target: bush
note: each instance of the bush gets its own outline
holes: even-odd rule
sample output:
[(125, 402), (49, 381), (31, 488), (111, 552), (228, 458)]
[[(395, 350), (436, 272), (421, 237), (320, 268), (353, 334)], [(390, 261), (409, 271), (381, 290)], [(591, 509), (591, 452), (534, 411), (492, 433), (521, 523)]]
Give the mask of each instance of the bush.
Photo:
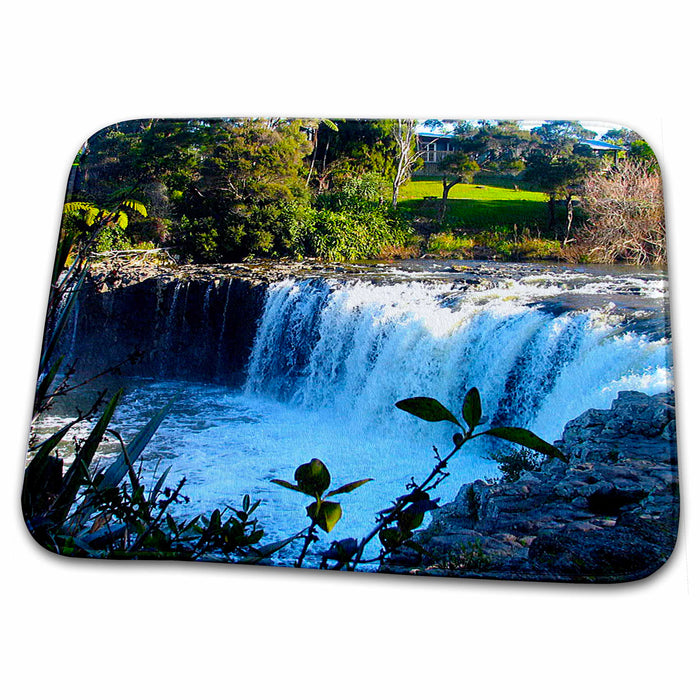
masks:
[(176, 242), (185, 254), (196, 261), (209, 262), (239, 260), (252, 255), (271, 257), (283, 255), (318, 257), (333, 261), (378, 258), (387, 247), (405, 245), (410, 230), (403, 218), (386, 204), (387, 185), (380, 177), (370, 174), (347, 179), (337, 191), (319, 196), (314, 206), (298, 201), (282, 201), (229, 212), (226, 217), (204, 217), (191, 220), (184, 215), (176, 227)]
[(96, 235), (93, 245), (94, 252), (105, 252), (115, 250), (125, 250), (132, 247), (132, 241), (122, 228), (115, 225), (102, 228)]
[(498, 468), (503, 474), (503, 481), (509, 483), (517, 481), (525, 471), (539, 471), (544, 460), (541, 456), (528, 449), (523, 448), (509, 452), (502, 452), (494, 454), (491, 458), (498, 462)]
[(649, 166), (648, 162), (628, 158), (610, 171), (592, 174), (585, 181), (583, 187), (582, 205), (589, 218), (589, 223), (578, 238), (578, 242), (589, 246), (591, 259), (596, 262), (610, 263), (623, 262), (641, 265), (649, 264), (660, 265), (666, 262), (665, 222), (661, 176), (657, 168)]
[(305, 255), (332, 260), (348, 260), (377, 258), (386, 246), (395, 245), (400, 246), (405, 243), (407, 232), (396, 219), (392, 219), (383, 209), (369, 209), (363, 212), (339, 211), (320, 209), (303, 216), (304, 225), (297, 228), (293, 252), (298, 255)]
[(347, 179), (337, 191), (319, 196), (316, 201), (316, 206), (289, 204), (281, 208), (271, 228), (279, 251), (299, 257), (305, 256), (318, 257), (333, 261), (378, 258), (388, 249), (401, 249), (408, 241), (410, 229), (400, 214), (393, 210), (386, 204), (387, 184), (374, 173)]
[(427, 251), (440, 257), (462, 257), (466, 259), (483, 259), (518, 260), (554, 258), (558, 259), (562, 257), (562, 251), (561, 244), (557, 241), (536, 237), (532, 237), (529, 233), (518, 240), (514, 240), (514, 232), (508, 227), (495, 227), (487, 231), (463, 236), (446, 233), (439, 234), (431, 238)]

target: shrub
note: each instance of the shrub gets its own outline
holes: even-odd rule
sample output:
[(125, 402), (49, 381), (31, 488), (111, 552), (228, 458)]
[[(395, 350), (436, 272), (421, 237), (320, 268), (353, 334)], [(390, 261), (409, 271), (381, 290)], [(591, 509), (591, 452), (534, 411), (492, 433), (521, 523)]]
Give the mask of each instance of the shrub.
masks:
[(96, 252), (105, 252), (115, 250), (124, 250), (128, 249), (132, 246), (132, 242), (123, 229), (115, 225), (102, 228), (95, 237), (92, 249)]
[(402, 247), (407, 241), (409, 231), (402, 219), (383, 204), (371, 207), (342, 210), (296, 206), (288, 208), (279, 219), (277, 223), (279, 238), (285, 251), (297, 256), (321, 257), (330, 261), (378, 258), (387, 247), (393, 246)]
[(650, 264), (659, 265), (666, 262), (665, 223), (661, 176), (657, 168), (650, 168), (648, 164), (629, 157), (610, 171), (591, 174), (583, 184), (582, 206), (590, 219), (577, 241), (589, 245), (592, 261), (607, 263), (624, 262), (640, 265)]
[(507, 483), (517, 481), (525, 471), (539, 471), (543, 462), (543, 458), (529, 449), (522, 448), (508, 452), (502, 452), (492, 455), (491, 459), (497, 461), (499, 470), (503, 473), (503, 481)]
[(513, 231), (508, 227), (495, 227), (486, 231), (463, 236), (446, 233), (439, 234), (431, 238), (428, 247), (430, 253), (443, 257), (484, 258), (495, 258), (503, 260), (518, 260), (552, 258), (562, 258), (561, 242), (527, 235), (517, 241), (513, 239)]

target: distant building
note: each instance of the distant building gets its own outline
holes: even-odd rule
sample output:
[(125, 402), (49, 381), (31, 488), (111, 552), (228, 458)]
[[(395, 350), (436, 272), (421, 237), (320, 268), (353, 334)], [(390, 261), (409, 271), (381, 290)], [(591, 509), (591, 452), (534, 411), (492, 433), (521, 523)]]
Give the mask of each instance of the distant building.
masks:
[(454, 151), (454, 147), (452, 141), (454, 137), (453, 130), (458, 122), (454, 120), (443, 120), (431, 119), (421, 123), (417, 127), (416, 133), (418, 149), (424, 162), (421, 172), (428, 174), (440, 172), (439, 164), (445, 156)]
[(597, 156), (603, 156), (613, 154), (614, 162), (617, 165), (619, 153), (628, 150), (623, 146), (612, 144), (604, 141), (587, 139), (583, 139), (579, 142), (580, 145), (589, 147)]
[[(440, 163), (446, 156), (454, 151), (454, 130), (459, 122), (458, 120), (448, 120), (430, 119), (418, 124), (416, 130), (417, 145), (425, 166), (419, 171), (423, 174), (437, 174), (441, 172)], [(628, 150), (623, 146), (617, 145), (594, 139), (586, 139), (579, 141), (580, 145), (587, 146), (598, 156), (613, 155), (615, 163), (617, 163), (619, 153)]]

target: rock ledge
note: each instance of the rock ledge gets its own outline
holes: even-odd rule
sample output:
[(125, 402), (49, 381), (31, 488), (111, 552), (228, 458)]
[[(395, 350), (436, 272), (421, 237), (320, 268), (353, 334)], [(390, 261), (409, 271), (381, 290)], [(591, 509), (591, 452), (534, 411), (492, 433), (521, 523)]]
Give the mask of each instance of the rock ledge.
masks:
[(674, 397), (673, 392), (651, 396), (638, 392), (621, 392), (609, 410), (591, 409), (567, 424), (561, 440), (555, 443), (569, 458), (569, 464), (551, 459), (537, 471), (526, 472), (515, 482), (486, 483), (481, 480), (462, 486), (455, 500), (436, 511), (430, 526), (416, 535), (416, 539), (431, 556), (401, 549), (381, 571), (421, 574), (506, 579), (590, 582), (619, 582), (643, 578), (658, 569), (669, 558), (676, 541), (679, 507)]

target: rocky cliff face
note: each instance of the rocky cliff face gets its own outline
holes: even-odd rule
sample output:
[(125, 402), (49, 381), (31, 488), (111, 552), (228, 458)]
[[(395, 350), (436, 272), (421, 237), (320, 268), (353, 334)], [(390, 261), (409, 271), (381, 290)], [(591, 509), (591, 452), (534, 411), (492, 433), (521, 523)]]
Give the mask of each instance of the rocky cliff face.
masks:
[(237, 269), (181, 268), (175, 271), (153, 266), (123, 269), (112, 266), (95, 266), (81, 291), (72, 323), (66, 334), (64, 351), (76, 360), (78, 371), (89, 375), (124, 362), (132, 354), (135, 361), (121, 366), (120, 371), (126, 374), (195, 380), (214, 380), (237, 385), (242, 381), (264, 301), (268, 280), (263, 276), (248, 275)]
[(637, 392), (621, 392), (609, 410), (589, 410), (568, 424), (557, 446), (570, 458), (568, 465), (555, 459), (509, 483), (487, 483), (479, 481), (462, 486), (455, 500), (436, 511), (430, 526), (416, 536), (428, 555), (401, 550), (384, 571), (475, 577), (561, 581), (617, 582), (643, 578), (658, 569), (672, 553), (677, 533), (679, 508), (674, 397), (672, 393), (650, 396)]

